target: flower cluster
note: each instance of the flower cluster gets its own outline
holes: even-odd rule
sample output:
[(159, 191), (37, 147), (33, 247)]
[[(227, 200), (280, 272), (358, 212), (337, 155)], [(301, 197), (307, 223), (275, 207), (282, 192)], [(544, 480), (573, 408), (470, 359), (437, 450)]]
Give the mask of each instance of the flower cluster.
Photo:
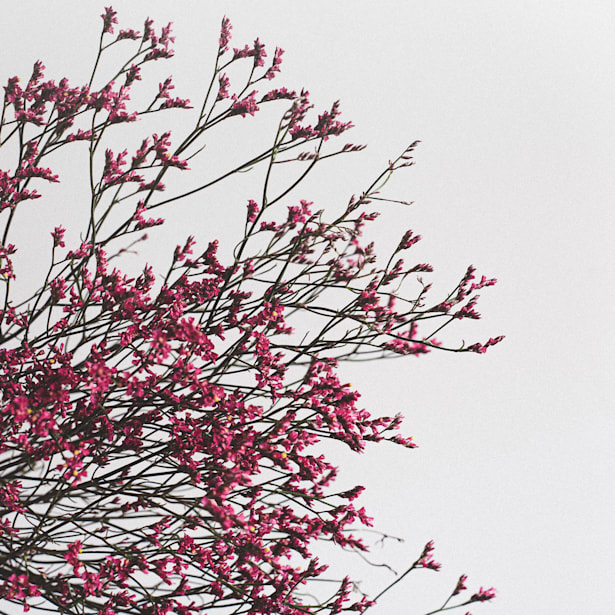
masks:
[[(355, 503), (362, 487), (339, 493), (332, 488), (338, 470), (318, 450), (319, 443), (330, 438), (359, 453), (371, 442), (388, 441), (414, 449), (412, 438), (398, 434), (402, 416), (374, 417), (360, 405), (360, 392), (340, 378), (340, 362), (423, 353), (442, 346), (427, 328), (435, 317), (450, 321), (476, 317), (473, 291), (495, 282), (484, 278), (472, 285), (473, 269), (446, 299), (427, 306), (425, 284), (418, 297), (409, 296), (402, 282), (413, 274), (432, 270), (425, 263), (408, 267), (392, 257), (419, 239), (407, 232), (385, 267), (377, 267), (374, 245), (363, 240), (364, 227), (378, 215), (363, 209), (392, 172), (408, 164), (408, 149), (333, 221), (307, 201), (265, 186), (261, 198), (248, 200), (245, 229), (227, 263), (218, 256), (218, 241), (198, 242), (193, 236), (175, 248), (168, 271), (157, 277), (148, 264), (138, 276), (128, 276), (114, 260), (146, 237), (141, 230), (165, 223), (148, 212), (213, 185), (228, 175), (264, 162), (272, 173), (280, 161), (312, 167), (322, 158), (362, 149), (351, 143), (321, 157), (325, 142), (350, 128), (350, 122), (340, 122), (338, 102), (309, 125), (310, 95), (279, 88), (260, 95), (254, 84), (274, 78), (280, 70), (282, 50), (276, 49), (271, 67), (265, 69), (266, 47), (260, 42), (230, 51), (231, 24), (223, 19), (216, 65), (210, 87), (191, 131), (174, 146), (169, 131), (151, 133), (134, 152), (105, 146), (114, 125), (173, 108), (191, 109), (186, 99), (171, 98), (172, 80), (161, 83), (147, 109), (129, 110), (130, 89), (141, 81), (141, 66), (150, 61), (172, 57), (170, 25), (157, 32), (148, 18), (142, 35), (129, 27), (107, 42), (119, 20), (110, 6), (103, 13), (103, 34), (90, 84), (74, 88), (66, 80), (42, 82), (44, 66), (38, 61), (24, 90), (15, 77), (6, 85), (0, 147), (13, 142), (19, 151), (14, 171), (0, 171), (0, 209), (10, 210), (2, 221), (5, 240), (13, 233), (15, 207), (39, 195), (29, 184), (60, 180), (45, 164), (55, 151), (79, 141), (88, 141), (91, 199), (90, 217), (77, 242), (63, 224), (50, 229), (51, 262), (30, 297), (16, 299), (23, 287), (11, 259), (17, 248), (8, 241), (0, 247), (0, 273), (5, 281), (0, 309), (0, 574), (0, 600), (40, 612), (164, 615), (196, 615), (218, 608), (236, 612), (293, 615), (367, 610), (375, 601), (354, 595), (352, 581), (343, 579), (333, 595), (321, 595), (313, 581), (328, 569), (312, 554), (316, 541), (327, 541), (347, 550), (364, 551), (368, 548), (350, 527), (373, 524), (364, 508)], [(172, 180), (173, 196), (161, 200), (166, 178), (173, 179), (203, 147), (204, 133), (231, 117), (257, 114), (260, 104), (287, 100), (273, 145), (228, 173), (185, 191)], [(137, 48), (110, 81), (93, 88), (106, 49), (122, 41)], [(226, 67), (246, 59), (253, 65), (247, 81), (233, 93)], [(429, 543), (413, 567), (438, 569)], [(501, 339), (448, 350), (482, 352)], [(467, 603), (490, 600), (494, 591), (481, 589)], [(295, 150), (313, 141), (317, 154)]]

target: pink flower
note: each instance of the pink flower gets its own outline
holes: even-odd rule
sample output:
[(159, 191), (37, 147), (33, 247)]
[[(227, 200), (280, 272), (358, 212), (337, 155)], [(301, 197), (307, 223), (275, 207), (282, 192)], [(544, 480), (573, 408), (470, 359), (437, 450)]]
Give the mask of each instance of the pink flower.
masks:
[(30, 577), (26, 574), (17, 574), (13, 573), (0, 586), (0, 597), (10, 600), (22, 600), (23, 609), (25, 613), (31, 609), (26, 600), (28, 597), (41, 596), (40, 588), (30, 582)]
[(292, 90), (283, 87), (278, 89), (274, 89), (265, 94), (261, 100), (263, 102), (274, 100), (288, 99), (293, 100), (297, 97), (296, 91)]
[(258, 91), (254, 90), (248, 96), (238, 101), (235, 94), (232, 99), (236, 102), (232, 103), (230, 115), (242, 115), (243, 118), (248, 114), (253, 116), (259, 109), (255, 97)]
[(465, 575), (461, 575), (455, 588), (452, 595), (454, 596), (460, 594), (463, 590), (467, 589), (465, 583), (467, 580), (467, 575), (463, 574)]
[(137, 40), (141, 38), (141, 34), (133, 29), (126, 29), (128, 30), (121, 29), (118, 35), (116, 40), (127, 40), (125, 39), (133, 40)]
[(496, 592), (495, 588), (484, 589), (483, 587), (480, 587), (479, 591), (471, 596), (467, 603), (483, 601), (487, 601), (492, 599), (496, 596)]
[(66, 280), (60, 276), (55, 278), (49, 282), (50, 293), (52, 302), (55, 303), (66, 297), (66, 291), (67, 287)]
[(76, 258), (85, 258), (91, 255), (92, 248), (92, 243), (83, 242), (77, 250), (68, 251), (67, 258), (71, 259)]
[(83, 543), (79, 540), (71, 542), (64, 557), (67, 562), (72, 566), (75, 574), (79, 576), (79, 568), (83, 566), (82, 562), (80, 561), (79, 556), (83, 550)]
[(53, 238), (53, 243), (54, 247), (61, 247), (61, 248), (65, 247), (64, 236), (66, 229), (61, 226), (57, 226), (51, 234)]
[(413, 236), (413, 232), (409, 229), (404, 235), (401, 240), (396, 250), (397, 251), (408, 249), (416, 243), (422, 239), (420, 235)]
[(230, 80), (225, 73), (218, 74), (219, 87), (217, 96), (216, 100), (219, 101), (229, 97), (229, 93)]
[(251, 198), (248, 202), (248, 216), (247, 218), (249, 222), (255, 222), (257, 218), (259, 211), (259, 205), (253, 200)]
[(227, 51), (229, 47), (229, 43), (231, 39), (231, 34), (232, 26), (228, 17), (223, 17), (220, 34), (219, 41), (219, 46), (218, 55), (221, 55)]
[(417, 562), (417, 566), (424, 568), (428, 568), (437, 571), (441, 569), (441, 564), (433, 560), (434, 541), (429, 541), (426, 545), (418, 561)]
[(272, 64), (265, 74), (265, 79), (266, 77), (269, 81), (275, 77), (275, 73), (280, 72), (280, 68), (282, 61), (282, 56), (285, 51), (277, 46), (274, 55), (274, 59)]
[(105, 12), (101, 16), (104, 22), (103, 29), (103, 33), (113, 33), (113, 24), (117, 24), (118, 22), (116, 15), (118, 13), (111, 8), (113, 7), (105, 7)]

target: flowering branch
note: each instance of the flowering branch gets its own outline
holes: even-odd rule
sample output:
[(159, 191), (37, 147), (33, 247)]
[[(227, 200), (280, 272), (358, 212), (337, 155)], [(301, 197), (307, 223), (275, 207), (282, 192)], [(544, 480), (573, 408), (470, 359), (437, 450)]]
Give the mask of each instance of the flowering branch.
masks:
[[(478, 283), (472, 266), (446, 299), (427, 304), (428, 284), (414, 297), (405, 292), (404, 281), (432, 268), (426, 264), (406, 265), (400, 255), (421, 239), (411, 231), (404, 233), (384, 267), (378, 265), (373, 243), (363, 241), (364, 228), (379, 215), (364, 208), (372, 202), (389, 201), (380, 192), (393, 173), (412, 164), (413, 143), (334, 219), (292, 193), (318, 164), (330, 157), (363, 149), (350, 143), (336, 149), (329, 143), (353, 126), (341, 121), (338, 101), (312, 120), (309, 93), (277, 88), (262, 94), (258, 88), (279, 74), (283, 51), (277, 48), (269, 65), (262, 42), (230, 50), (231, 23), (224, 17), (213, 74), (192, 128), (174, 146), (169, 131), (152, 132), (134, 152), (109, 147), (109, 135), (119, 126), (176, 109), (193, 110), (189, 100), (171, 96), (172, 79), (162, 82), (144, 110), (130, 107), (131, 93), (148, 63), (173, 57), (171, 23), (159, 31), (146, 19), (142, 33), (126, 28), (115, 34), (116, 11), (107, 7), (96, 59), (87, 86), (71, 87), (67, 79), (44, 81), (44, 66), (38, 61), (25, 87), (16, 76), (6, 85), (0, 125), (0, 149), (15, 157), (14, 171), (0, 171), (0, 271), (3, 287), (0, 328), (0, 600), (42, 612), (82, 613), (197, 614), (219, 607), (233, 613), (298, 614), (366, 609), (375, 602), (366, 596), (351, 602), (352, 582), (345, 578), (331, 597), (305, 591), (327, 570), (311, 552), (312, 544), (323, 540), (362, 554), (368, 547), (348, 529), (354, 523), (371, 526), (367, 512), (353, 503), (363, 488), (338, 493), (330, 489), (338, 470), (313, 448), (324, 439), (333, 439), (360, 453), (368, 442), (390, 441), (414, 449), (413, 438), (399, 435), (401, 416), (375, 418), (358, 406), (359, 392), (338, 377), (339, 362), (424, 354), (435, 348), (458, 352), (483, 352), (502, 338), (457, 347), (444, 345), (433, 337), (454, 320), (477, 319), (475, 291), (496, 282), (483, 277)], [(262, 163), (266, 169), (261, 193), (247, 201), (244, 230), (228, 263), (217, 258), (218, 241), (199, 247), (192, 236), (176, 247), (167, 273), (156, 278), (149, 264), (133, 279), (111, 264), (147, 238), (146, 229), (166, 223), (152, 212)], [(43, 195), (32, 187), (61, 181), (46, 165), (57, 151), (82, 141), (87, 144), (90, 200), (89, 219), (77, 243), (71, 243), (62, 224), (51, 230), (51, 261), (34, 293), (25, 292), (13, 265), (15, 212)], [(204, 149), (204, 133), (223, 122), (242, 122), (276, 101), (286, 105), (271, 147), (196, 187), (163, 199), (158, 196)], [(119, 44), (133, 49), (109, 80), (97, 87), (108, 49)], [(428, 544), (420, 558), (376, 599), (416, 568), (438, 569)], [(278, 168), (301, 167), (295, 178), (277, 193), (271, 187)], [(251, 62), (248, 79), (234, 88), (228, 75), (232, 63)], [(481, 590), (463, 604), (491, 599), (494, 590)], [(442, 323), (426, 335), (419, 327), (432, 318)]]

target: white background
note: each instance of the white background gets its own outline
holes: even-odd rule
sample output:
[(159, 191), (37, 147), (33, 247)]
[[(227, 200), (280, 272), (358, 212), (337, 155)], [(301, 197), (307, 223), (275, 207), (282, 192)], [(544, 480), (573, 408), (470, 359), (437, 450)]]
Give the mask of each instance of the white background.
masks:
[[(413, 208), (389, 208), (375, 240), (384, 248), (409, 227), (424, 236), (409, 258), (434, 265), (434, 296), (453, 287), (470, 263), (500, 283), (481, 293), (479, 323), (466, 323), (441, 339), (475, 341), (505, 333), (505, 341), (485, 355), (438, 353), (344, 370), (362, 393), (364, 405), (376, 414), (405, 413), (405, 432), (415, 435), (419, 450), (375, 446), (359, 459), (339, 455), (344, 483), (360, 483), (369, 488), (362, 500), (381, 530), (406, 539), (373, 554), (402, 572), (431, 537), (436, 541), (436, 559), (444, 564), (440, 574), (421, 571), (395, 587), (372, 613), (416, 615), (437, 607), (463, 571), (469, 575), (470, 588), (496, 586), (498, 599), (472, 612), (497, 614), (613, 614), (612, 590), (615, 579), (615, 474), (613, 384), (613, 275), (615, 99), (615, 5), (607, 1), (447, 1), (175, 2), (115, 1), (121, 26), (139, 28), (148, 14), (160, 26), (175, 21), (176, 58), (159, 69), (176, 76), (176, 95), (194, 98), (211, 69), (222, 15), (232, 18), (235, 47), (259, 36), (272, 50), (277, 44), (286, 50), (282, 74), (272, 85), (309, 89), (318, 110), (341, 98), (344, 115), (357, 125), (348, 136), (353, 142), (370, 144), (365, 152), (336, 161), (297, 195), (325, 207), (342, 205), (412, 140), (421, 139), (414, 166), (392, 183), (389, 196), (415, 201)], [(48, 78), (68, 76), (75, 85), (86, 82), (100, 27), (101, 2), (38, 1), (10, 5), (0, 23), (0, 81), (17, 74), (27, 79), (34, 59), (45, 61)], [(228, 234), (211, 202), (206, 210), (183, 226), (203, 241)], [(352, 565), (362, 589), (372, 595), (394, 578), (383, 570)], [(40, 212), (46, 238), (54, 216)]]

